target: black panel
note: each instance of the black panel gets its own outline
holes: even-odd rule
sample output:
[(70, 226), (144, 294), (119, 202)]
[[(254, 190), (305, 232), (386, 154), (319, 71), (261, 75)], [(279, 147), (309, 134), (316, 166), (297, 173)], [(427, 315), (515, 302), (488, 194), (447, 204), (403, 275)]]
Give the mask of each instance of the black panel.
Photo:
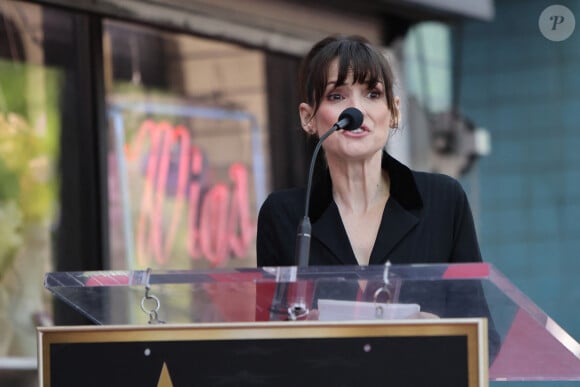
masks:
[(295, 57), (268, 53), (266, 58), (268, 108), (268, 118), (270, 130), (270, 145), (272, 190), (277, 190), (292, 187), (305, 185), (311, 156), (314, 146), (306, 140), (306, 136), (300, 125), (300, 120), (298, 110), (299, 101), (298, 92), (298, 70), (300, 59)]
[(165, 362), (173, 386), (307, 386), (409, 386), (418, 387), (451, 386), (455, 387), (468, 386), (467, 340), (466, 336), (442, 336), (420, 337), (362, 337), (330, 338), (235, 340), (166, 342), (51, 344), (50, 349), (51, 385), (60, 387), (75, 386), (156, 386), (159, 379)]
[[(59, 171), (60, 183), (60, 214), (56, 223), (54, 241), (54, 271), (103, 270), (108, 250), (107, 238), (106, 193), (106, 166), (104, 154), (104, 101), (102, 77), (101, 21), (89, 15), (71, 13), (45, 7), (43, 11), (43, 23), (45, 65), (62, 70), (60, 97), (61, 127)], [(86, 321), (66, 306), (58, 302), (55, 306), (55, 323), (61, 325)]]

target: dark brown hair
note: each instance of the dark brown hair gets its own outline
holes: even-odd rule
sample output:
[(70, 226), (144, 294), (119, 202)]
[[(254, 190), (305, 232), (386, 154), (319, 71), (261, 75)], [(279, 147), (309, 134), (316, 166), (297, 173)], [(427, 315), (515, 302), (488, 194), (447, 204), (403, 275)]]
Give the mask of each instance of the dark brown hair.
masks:
[(325, 38), (314, 45), (302, 61), (299, 78), (300, 82), (300, 93), (301, 101), (305, 102), (314, 108), (313, 115), (317, 112), (327, 86), (329, 66), (334, 59), (338, 58), (338, 77), (336, 86), (342, 86), (351, 70), (354, 83), (366, 84), (373, 89), (379, 81), (383, 82), (385, 90), (387, 105), (396, 120), (398, 116), (393, 89), (394, 77), (390, 66), (383, 54), (370, 44), (368, 40), (360, 36), (348, 36), (336, 35)]

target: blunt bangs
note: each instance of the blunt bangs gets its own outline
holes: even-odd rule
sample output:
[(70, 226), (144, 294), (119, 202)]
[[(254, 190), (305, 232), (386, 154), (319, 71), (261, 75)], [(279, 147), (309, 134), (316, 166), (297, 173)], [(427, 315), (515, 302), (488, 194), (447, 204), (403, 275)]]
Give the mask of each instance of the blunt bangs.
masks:
[(354, 83), (364, 84), (368, 84), (371, 88), (376, 86), (379, 81), (384, 81), (385, 75), (377, 62), (381, 59), (372, 56), (373, 54), (366, 45), (355, 45), (348, 41), (346, 41), (339, 45), (336, 57), (339, 58), (337, 86), (343, 85), (350, 72), (352, 73)]
[(337, 87), (343, 85), (351, 72), (354, 83), (365, 84), (374, 89), (378, 82), (383, 82), (386, 93), (387, 106), (394, 112), (393, 77), (391, 69), (385, 57), (380, 52), (373, 48), (367, 40), (361, 37), (351, 36), (349, 37), (329, 37), (316, 44), (305, 58), (301, 69), (301, 99), (313, 107), (316, 112), (326, 90), (328, 82), (328, 74), (330, 65), (333, 60), (338, 59), (338, 78), (336, 82)]

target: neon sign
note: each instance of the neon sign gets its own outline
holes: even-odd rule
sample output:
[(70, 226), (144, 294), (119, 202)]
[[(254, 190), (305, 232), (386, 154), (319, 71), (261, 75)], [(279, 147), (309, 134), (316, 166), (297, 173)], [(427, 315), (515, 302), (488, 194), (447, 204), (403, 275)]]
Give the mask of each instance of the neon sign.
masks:
[[(138, 264), (144, 267), (149, 265), (151, 257), (161, 266), (167, 265), (177, 242), (178, 231), (185, 223), (186, 231), (186, 244), (188, 255), (193, 259), (205, 258), (214, 266), (223, 266), (230, 257), (242, 258), (246, 256), (255, 233), (255, 221), (250, 218), (248, 171), (245, 165), (237, 162), (230, 165), (228, 171), (229, 182), (207, 183), (204, 179), (207, 162), (201, 149), (193, 143), (188, 129), (181, 125), (174, 126), (168, 122), (156, 122), (147, 119), (141, 125), (134, 140), (125, 148), (125, 156), (128, 161), (136, 161), (145, 160), (144, 186), (140, 199), (137, 224), (136, 245), (136, 255)], [(171, 160), (177, 160), (177, 166), (173, 165)], [(174, 200), (167, 200), (170, 195)]]

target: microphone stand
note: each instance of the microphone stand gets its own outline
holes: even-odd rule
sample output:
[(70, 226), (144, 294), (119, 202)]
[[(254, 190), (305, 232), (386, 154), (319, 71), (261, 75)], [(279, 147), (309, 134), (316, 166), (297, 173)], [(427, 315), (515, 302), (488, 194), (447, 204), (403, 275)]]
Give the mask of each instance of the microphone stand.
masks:
[(360, 127), (363, 121), (363, 114), (356, 108), (351, 107), (344, 110), (339, 117), (339, 120), (325, 133), (320, 138), (315, 148), (311, 159), (305, 196), (305, 207), (304, 216), (297, 229), (295, 258), (296, 266), (286, 267), (279, 267), (276, 277), (277, 286), (275, 292), (270, 312), (270, 318), (278, 320), (283, 313), (284, 304), (284, 300), (287, 300), (289, 293), (289, 283), (293, 282), (297, 282), (294, 300), (287, 309), (287, 316), (289, 320), (300, 320), (308, 318), (309, 310), (306, 304), (307, 282), (298, 280), (298, 268), (308, 266), (310, 253), (311, 227), (310, 219), (308, 214), (309, 210), (310, 196), (315, 162), (322, 144), (324, 140), (337, 130), (342, 129), (349, 130), (354, 130)]
[(309, 207), (314, 166), (319, 151), (324, 140), (337, 130), (342, 129), (350, 131), (357, 129), (362, 125), (364, 118), (361, 111), (353, 107), (349, 107), (341, 113), (337, 122), (325, 133), (320, 138), (315, 148), (311, 159), (305, 196), (305, 205), (304, 216), (298, 227), (296, 240), (295, 261), (298, 267), (308, 266), (309, 262), (311, 233), (311, 225), (309, 217)]
[(309, 211), (310, 195), (314, 168), (316, 159), (322, 144), (322, 142), (339, 128), (338, 124), (335, 124), (332, 128), (325, 133), (319, 140), (314, 150), (311, 160), (309, 170), (306, 192), (305, 199), (305, 212), (302, 220), (298, 227), (296, 241), (295, 261), (299, 267), (308, 266), (309, 262), (311, 233), (311, 223), (308, 215)]
[[(319, 140), (314, 150), (311, 160), (308, 177), (305, 200), (305, 212), (303, 218), (298, 227), (296, 241), (295, 261), (298, 267), (305, 267), (309, 265), (311, 233), (311, 222), (308, 214), (309, 210), (310, 196), (313, 174), (315, 163), (317, 157), (323, 141), (329, 136), (340, 128), (336, 123), (332, 128), (325, 133)], [(296, 295), (295, 301), (291, 304), (287, 311), (290, 320), (296, 320), (305, 318), (309, 315), (309, 310), (306, 304), (306, 292), (307, 283), (297, 280)], [(284, 285), (285, 293), (287, 290)]]

